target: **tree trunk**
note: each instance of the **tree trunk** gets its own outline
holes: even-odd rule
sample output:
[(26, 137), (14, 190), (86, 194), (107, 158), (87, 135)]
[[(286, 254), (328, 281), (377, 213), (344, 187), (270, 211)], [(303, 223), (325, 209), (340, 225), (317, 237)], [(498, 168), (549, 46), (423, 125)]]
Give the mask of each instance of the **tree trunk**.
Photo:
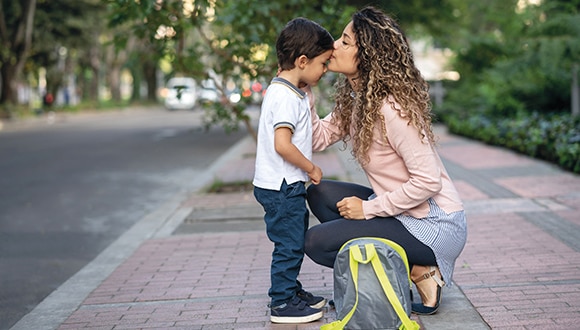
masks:
[(139, 101), (142, 99), (141, 92), (141, 87), (143, 79), (143, 75), (142, 72), (140, 72), (139, 68), (132, 67), (130, 71), (131, 71), (132, 79), (132, 86), (131, 101)]
[(91, 67), (91, 69), (93, 73), (91, 78), (89, 82), (89, 89), (88, 94), (89, 100), (94, 101), (96, 104), (99, 100), (99, 96), (100, 80), (100, 72), (99, 67)]
[(107, 76), (108, 84), (110, 89), (111, 95), (112, 100), (117, 101), (121, 101), (120, 79), (121, 71), (121, 66), (115, 63), (109, 67)]
[(0, 104), (8, 103), (12, 104), (16, 104), (17, 100), (17, 89), (15, 76), (16, 66), (6, 63), (2, 65), (0, 72), (1, 78), (2, 79), (1, 84), (2, 88), (0, 98)]
[(144, 78), (146, 82), (147, 86), (147, 100), (153, 102), (157, 101), (157, 87), (158, 89), (157, 82), (156, 69), (156, 64), (153, 60), (148, 60), (143, 63), (143, 70)]
[(31, 45), (34, 18), (37, 0), (21, 0), (22, 4), (22, 14), (16, 27), (16, 34), (8, 30), (11, 26), (6, 26), (6, 22), (4, 18), (5, 13), (0, 9), (0, 43), (2, 48), (7, 47), (6, 51), (0, 52), (0, 58), (2, 78), (2, 93), (0, 96), (0, 104), (7, 103), (17, 104), (17, 80), (28, 57)]
[(107, 78), (112, 100), (117, 101), (122, 101), (121, 88), (121, 75), (122, 69), (128, 58), (128, 55), (135, 47), (136, 38), (130, 36), (124, 49), (117, 49), (113, 46), (108, 46), (106, 50), (106, 64), (108, 69)]
[(580, 115), (580, 89), (578, 81), (578, 71), (579, 67), (578, 63), (573, 65), (572, 73), (571, 96), (571, 102), (572, 116), (576, 117)]
[(95, 102), (95, 103), (99, 101), (99, 93), (101, 74), (100, 75), (101, 59), (101, 53), (100, 48), (96, 46), (92, 46), (89, 52), (89, 66), (92, 73), (91, 78), (88, 82), (87, 87), (89, 88), (86, 94), (91, 101)]
[(253, 126), (251, 120), (248, 118), (246, 118), (243, 120), (247, 130), (252, 137), (255, 143), (256, 142), (257, 144), (257, 133)]

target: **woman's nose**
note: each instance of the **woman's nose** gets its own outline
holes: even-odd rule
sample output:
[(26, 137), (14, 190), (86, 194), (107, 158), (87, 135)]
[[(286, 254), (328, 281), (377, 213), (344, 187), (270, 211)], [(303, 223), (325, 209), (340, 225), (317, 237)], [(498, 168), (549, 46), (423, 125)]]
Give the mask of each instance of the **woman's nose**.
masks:
[(333, 45), (335, 50), (338, 49), (340, 41), (340, 39), (339, 39), (335, 41)]

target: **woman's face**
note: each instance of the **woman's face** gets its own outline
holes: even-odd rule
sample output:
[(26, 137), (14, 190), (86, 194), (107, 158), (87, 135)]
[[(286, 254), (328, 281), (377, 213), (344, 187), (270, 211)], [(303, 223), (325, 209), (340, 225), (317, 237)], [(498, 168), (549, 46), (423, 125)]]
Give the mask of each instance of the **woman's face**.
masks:
[(334, 72), (345, 74), (349, 78), (356, 78), (358, 72), (357, 67), (357, 63), (358, 61), (356, 57), (358, 50), (354, 33), (352, 27), (353, 25), (352, 20), (345, 28), (340, 38), (334, 42), (334, 50), (328, 64), (328, 70)]

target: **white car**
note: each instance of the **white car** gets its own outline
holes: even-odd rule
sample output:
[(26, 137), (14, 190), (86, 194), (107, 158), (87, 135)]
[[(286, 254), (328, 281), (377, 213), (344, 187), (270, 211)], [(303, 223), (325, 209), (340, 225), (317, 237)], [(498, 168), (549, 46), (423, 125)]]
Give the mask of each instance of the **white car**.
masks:
[(201, 103), (208, 102), (218, 102), (219, 100), (219, 93), (216, 88), (214, 80), (210, 79), (206, 80), (203, 80), (200, 85), (201, 85), (199, 91), (199, 100)]
[(196, 82), (193, 78), (181, 77), (174, 77), (169, 80), (166, 85), (167, 93), (165, 100), (165, 107), (170, 110), (186, 109), (189, 110), (195, 107), (197, 100)]

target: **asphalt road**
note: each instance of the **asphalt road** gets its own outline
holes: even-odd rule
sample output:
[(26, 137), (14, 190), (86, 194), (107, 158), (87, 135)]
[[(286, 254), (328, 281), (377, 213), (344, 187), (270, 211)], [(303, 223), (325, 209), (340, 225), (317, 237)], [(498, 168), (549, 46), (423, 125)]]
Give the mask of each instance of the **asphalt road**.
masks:
[(187, 194), (198, 176), (224, 152), (247, 133), (243, 128), (238, 132), (227, 134), (219, 127), (206, 132), (202, 127), (200, 111), (167, 111), (160, 108), (126, 110), (112, 113), (71, 115), (6, 125), (0, 131), (0, 330), (8, 329), (69, 278), (82, 268), (140, 219), (177, 194)]

